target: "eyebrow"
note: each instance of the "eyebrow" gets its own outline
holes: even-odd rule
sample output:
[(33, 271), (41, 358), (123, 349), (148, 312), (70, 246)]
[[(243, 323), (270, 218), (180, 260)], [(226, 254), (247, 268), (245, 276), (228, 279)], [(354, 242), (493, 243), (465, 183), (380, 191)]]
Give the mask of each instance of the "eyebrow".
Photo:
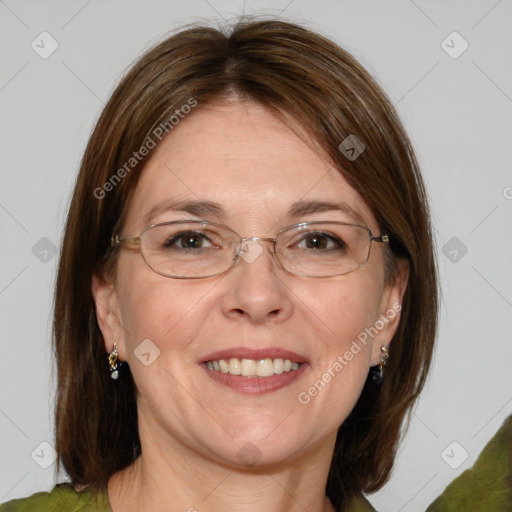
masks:
[[(212, 201), (194, 200), (170, 200), (157, 204), (144, 215), (144, 220), (147, 225), (156, 217), (164, 213), (171, 211), (188, 213), (198, 217), (213, 216), (224, 219), (227, 215), (225, 210), (221, 204)], [(300, 200), (292, 204), (286, 213), (284, 217), (299, 217), (310, 214), (334, 211), (342, 212), (353, 220), (360, 224), (366, 225), (366, 221), (362, 215), (347, 204), (343, 202), (333, 202), (316, 200), (304, 201)]]
[(184, 212), (199, 217), (210, 215), (221, 217), (225, 217), (225, 211), (219, 203), (209, 201), (193, 200), (172, 200), (168, 201), (165, 201), (156, 205), (144, 215), (144, 219), (145, 223), (149, 223), (156, 217), (169, 211)]
[(343, 202), (314, 201), (298, 201), (292, 204), (287, 214), (292, 217), (297, 217), (310, 214), (332, 211), (338, 211), (343, 213), (350, 217), (355, 221), (364, 225), (366, 225), (366, 221), (362, 215), (347, 204)]

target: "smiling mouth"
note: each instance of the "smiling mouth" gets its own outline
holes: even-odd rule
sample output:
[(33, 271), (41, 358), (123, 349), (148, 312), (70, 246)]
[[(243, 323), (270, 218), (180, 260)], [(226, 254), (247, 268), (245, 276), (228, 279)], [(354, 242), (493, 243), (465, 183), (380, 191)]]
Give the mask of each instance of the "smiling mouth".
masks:
[(288, 359), (279, 358), (249, 359), (230, 358), (226, 359), (210, 360), (205, 362), (207, 369), (218, 372), (247, 377), (270, 377), (274, 375), (278, 375), (289, 372), (293, 372), (300, 368), (301, 363), (295, 362)]

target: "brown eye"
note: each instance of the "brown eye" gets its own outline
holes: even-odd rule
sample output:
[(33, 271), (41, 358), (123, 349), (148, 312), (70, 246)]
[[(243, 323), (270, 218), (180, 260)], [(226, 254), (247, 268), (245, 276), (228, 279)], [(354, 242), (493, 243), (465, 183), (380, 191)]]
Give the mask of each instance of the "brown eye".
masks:
[(181, 241), (181, 246), (184, 248), (197, 248), (202, 246), (203, 239), (201, 237), (194, 235), (188, 235), (185, 237), (181, 237), (182, 243)]
[(183, 232), (175, 235), (165, 241), (164, 246), (166, 248), (189, 249), (199, 249), (204, 248), (204, 244), (209, 241), (204, 234), (195, 232)]
[(325, 249), (327, 246), (328, 241), (325, 235), (320, 235), (316, 234), (309, 236), (306, 240), (306, 247), (309, 249)]
[[(322, 250), (322, 251), (339, 249), (345, 247), (345, 245), (343, 241), (337, 237), (331, 234), (323, 233), (311, 233), (305, 236), (298, 244), (299, 248), (305, 248), (311, 250)], [(302, 247), (301, 244), (305, 244)]]

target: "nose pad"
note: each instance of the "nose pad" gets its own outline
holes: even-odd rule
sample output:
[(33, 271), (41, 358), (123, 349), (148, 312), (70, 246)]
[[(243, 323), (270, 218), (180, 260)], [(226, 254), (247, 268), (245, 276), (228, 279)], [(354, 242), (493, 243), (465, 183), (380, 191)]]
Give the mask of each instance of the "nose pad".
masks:
[(263, 247), (254, 239), (250, 239), (246, 240), (243, 240), (239, 247), (237, 251), (237, 258), (242, 257), (246, 263), (252, 263), (261, 255), (263, 251)]

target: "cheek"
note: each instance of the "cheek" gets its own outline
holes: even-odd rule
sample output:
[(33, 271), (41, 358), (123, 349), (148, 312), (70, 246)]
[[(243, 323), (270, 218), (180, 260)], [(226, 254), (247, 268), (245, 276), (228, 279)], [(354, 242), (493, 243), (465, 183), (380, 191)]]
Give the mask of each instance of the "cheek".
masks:
[(311, 373), (305, 381), (297, 398), (300, 403), (315, 410), (330, 411), (331, 419), (326, 423), (332, 428), (340, 424), (354, 407), (364, 386), (369, 370), (371, 358), (371, 338), (367, 333), (378, 317), (379, 290), (369, 272), (365, 274), (361, 272), (360, 276), (340, 276), (338, 282), (321, 283), (308, 293), (304, 300), (306, 321), (318, 325), (315, 358)]
[(337, 281), (315, 283), (315, 287), (307, 290), (303, 295), (304, 311), (317, 326), (325, 333), (324, 342), (330, 349), (343, 350), (367, 328), (373, 325), (378, 316), (378, 309), (380, 297), (378, 288), (370, 277), (361, 272), (360, 276), (353, 274), (339, 277)]
[[(138, 348), (144, 340), (150, 340), (164, 356), (167, 352), (178, 352), (191, 342), (197, 329), (198, 322), (189, 320), (196, 318), (201, 308), (201, 301), (205, 294), (205, 285), (197, 281), (183, 281), (164, 278), (156, 274), (150, 269), (143, 268), (139, 265), (133, 264), (119, 270), (119, 298), (127, 353), (126, 357), (129, 364), (137, 353)], [(170, 339), (174, 340), (172, 344), (167, 343)]]

